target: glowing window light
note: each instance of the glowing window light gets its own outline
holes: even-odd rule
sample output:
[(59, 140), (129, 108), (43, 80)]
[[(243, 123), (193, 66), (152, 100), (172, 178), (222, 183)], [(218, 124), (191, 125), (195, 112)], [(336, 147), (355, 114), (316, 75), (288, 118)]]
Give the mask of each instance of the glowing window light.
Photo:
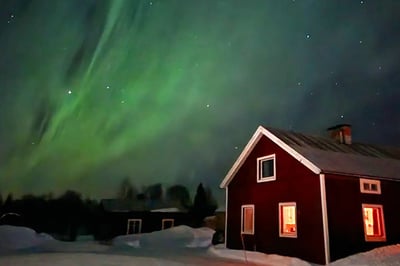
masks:
[(297, 237), (297, 231), (296, 210), (296, 203), (294, 202), (292, 203), (280, 203), (279, 206), (280, 229), (280, 236), (283, 237)]
[(243, 205), (242, 208), (242, 212), (241, 217), (242, 215), (241, 233), (244, 234), (254, 234), (254, 205)]
[(386, 241), (383, 213), (383, 209), (382, 205), (374, 205), (364, 204), (362, 205), (364, 225), (365, 240), (368, 241)]

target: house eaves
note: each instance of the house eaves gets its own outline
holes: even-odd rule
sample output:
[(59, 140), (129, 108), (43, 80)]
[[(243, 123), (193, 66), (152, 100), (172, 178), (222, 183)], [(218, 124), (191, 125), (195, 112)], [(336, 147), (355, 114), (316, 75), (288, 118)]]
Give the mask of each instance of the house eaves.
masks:
[(316, 174), (321, 174), (321, 169), (317, 166), (284, 142), (272, 133), (272, 132), (261, 126), (259, 126), (235, 162), (221, 183), (219, 188), (226, 188), (229, 184), (248, 157), (261, 138), (264, 136), (268, 138), (285, 151), (309, 169)]

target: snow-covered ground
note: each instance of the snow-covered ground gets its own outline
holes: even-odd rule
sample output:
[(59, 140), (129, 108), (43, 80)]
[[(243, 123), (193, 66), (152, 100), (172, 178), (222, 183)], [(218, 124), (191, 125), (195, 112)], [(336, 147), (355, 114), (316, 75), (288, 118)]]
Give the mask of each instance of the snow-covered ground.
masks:
[[(0, 265), (30, 266), (37, 265), (51, 266), (81, 265), (102, 266), (131, 265), (205, 265), (209, 266), (236, 265), (280, 265), (306, 266), (310, 264), (297, 258), (287, 257), (276, 255), (269, 255), (257, 252), (225, 249), (222, 245), (212, 246), (211, 241), (214, 231), (207, 228), (200, 228), (196, 229), (185, 226), (178, 226), (166, 230), (145, 234), (120, 236), (115, 238), (110, 245), (103, 245), (96, 242), (90, 237), (81, 237), (75, 242), (64, 242), (58, 241), (46, 234), (38, 234), (29, 228), (3, 225), (0, 229)], [(331, 264), (335, 266), (350, 265), (400, 265), (400, 245), (393, 245), (354, 255)]]

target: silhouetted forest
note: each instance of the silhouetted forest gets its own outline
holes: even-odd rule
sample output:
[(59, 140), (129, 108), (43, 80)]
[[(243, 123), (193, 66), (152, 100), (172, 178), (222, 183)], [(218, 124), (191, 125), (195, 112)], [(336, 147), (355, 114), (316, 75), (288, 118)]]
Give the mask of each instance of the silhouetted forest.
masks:
[[(103, 218), (105, 211), (101, 201), (89, 199), (83, 199), (80, 193), (73, 191), (67, 191), (59, 197), (55, 197), (51, 194), (38, 196), (32, 195), (26, 195), (18, 199), (13, 199), (13, 195), (9, 195), (4, 199), (0, 194), (0, 225), (6, 224), (30, 227), (39, 233), (42, 232), (48, 233), (58, 240), (69, 241), (75, 241), (78, 235), (92, 235), (97, 239), (101, 240), (102, 232), (99, 232), (104, 229), (100, 225), (104, 226)], [(199, 184), (193, 202), (186, 187), (181, 185), (174, 185), (164, 190), (161, 184), (155, 184), (141, 189), (140, 191), (131, 184), (127, 177), (122, 182), (114, 200), (118, 200), (131, 201), (135, 203), (139, 203), (147, 207), (150, 211), (152, 207), (163, 206), (173, 206), (185, 211), (193, 217), (189, 225), (195, 227), (202, 226), (204, 218), (214, 214), (217, 204), (211, 193), (211, 190), (204, 188), (202, 184)]]

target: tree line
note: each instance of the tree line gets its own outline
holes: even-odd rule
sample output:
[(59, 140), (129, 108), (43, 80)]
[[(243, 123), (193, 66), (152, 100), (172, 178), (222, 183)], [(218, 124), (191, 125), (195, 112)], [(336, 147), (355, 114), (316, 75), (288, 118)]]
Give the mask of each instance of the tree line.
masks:
[[(0, 194), (0, 225), (5, 224), (17, 225), (30, 227), (36, 231), (48, 233), (57, 239), (67, 241), (75, 241), (78, 235), (96, 235), (100, 229), (98, 227), (99, 222), (102, 218), (104, 211), (100, 201), (87, 198), (83, 199), (81, 194), (75, 191), (69, 190), (58, 197), (55, 197), (51, 194), (38, 196), (32, 195), (26, 195), (18, 199), (14, 199), (10, 193), (5, 200)], [(144, 202), (150, 207), (157, 204), (164, 203), (164, 206), (172, 206), (177, 207), (189, 213), (193, 216), (193, 222), (190, 226), (197, 227), (202, 226), (202, 222), (206, 216), (213, 215), (217, 207), (217, 203), (209, 188), (205, 187), (200, 182), (192, 201), (188, 189), (182, 185), (172, 185), (165, 190), (160, 183), (144, 187), (139, 190), (130, 182), (129, 178), (124, 178), (121, 183), (116, 194), (115, 200), (127, 200), (139, 202)]]

